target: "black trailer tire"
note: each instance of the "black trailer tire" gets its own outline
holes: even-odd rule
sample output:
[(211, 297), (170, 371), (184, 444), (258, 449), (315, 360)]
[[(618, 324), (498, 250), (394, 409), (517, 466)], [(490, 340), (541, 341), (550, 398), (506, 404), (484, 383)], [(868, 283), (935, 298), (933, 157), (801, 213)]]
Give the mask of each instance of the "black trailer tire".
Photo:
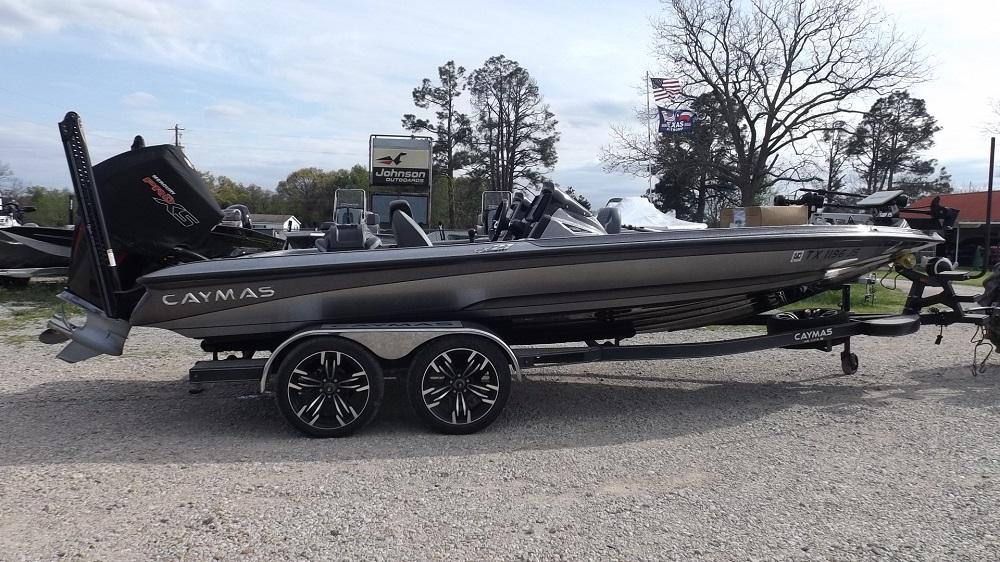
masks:
[(509, 397), (511, 382), (511, 371), (508, 357), (495, 343), (485, 338), (465, 335), (449, 335), (432, 340), (419, 349), (411, 362), (406, 381), (408, 400), (419, 418), (434, 431), (447, 434), (470, 434), (481, 430), (493, 423), (502, 411)]
[(308, 339), (292, 348), (280, 363), (275, 391), (278, 408), (292, 426), (308, 436), (322, 438), (347, 436), (361, 429), (373, 419), (381, 405), (384, 389), (382, 369), (375, 357), (361, 345), (341, 338), (329, 336)]
[(856, 373), (859, 367), (859, 358), (854, 352), (843, 352), (841, 355), (841, 365), (843, 374), (848, 376)]
[(768, 316), (767, 321), (767, 329), (770, 334), (780, 333), (827, 326), (847, 322), (850, 318), (848, 313), (839, 309), (829, 309), (818, 308), (814, 309), (808, 309), (784, 311)]

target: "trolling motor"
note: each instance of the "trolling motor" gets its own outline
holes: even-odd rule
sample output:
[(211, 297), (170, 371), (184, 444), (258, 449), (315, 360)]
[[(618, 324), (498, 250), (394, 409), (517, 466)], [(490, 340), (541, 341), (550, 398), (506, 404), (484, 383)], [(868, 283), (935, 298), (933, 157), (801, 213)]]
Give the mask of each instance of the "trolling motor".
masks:
[(908, 207), (902, 210), (909, 214), (913, 214), (924, 215), (924, 217), (909, 217), (906, 219), (909, 226), (921, 230), (932, 230), (942, 232), (945, 236), (946, 240), (950, 239), (958, 219), (959, 211), (956, 209), (943, 206), (940, 201), (940, 197), (934, 197), (929, 208), (916, 208)]
[[(825, 189), (802, 188), (800, 197), (794, 199), (779, 195), (774, 198), (775, 206), (803, 205), (808, 208), (809, 224), (870, 224), (890, 226), (899, 224), (901, 220), (899, 216), (909, 202), (908, 198), (901, 190), (892, 190), (878, 191), (869, 195), (843, 192)], [(837, 197), (855, 199), (854, 203), (835, 202), (831, 199)], [(831, 207), (857, 212), (830, 212), (826, 210)]]
[(801, 189), (805, 192), (800, 197), (792, 199), (782, 195), (776, 195), (773, 202), (775, 206), (783, 206), (802, 205), (808, 207), (808, 215), (810, 217), (825, 205), (825, 198), (826, 190), (813, 190)]

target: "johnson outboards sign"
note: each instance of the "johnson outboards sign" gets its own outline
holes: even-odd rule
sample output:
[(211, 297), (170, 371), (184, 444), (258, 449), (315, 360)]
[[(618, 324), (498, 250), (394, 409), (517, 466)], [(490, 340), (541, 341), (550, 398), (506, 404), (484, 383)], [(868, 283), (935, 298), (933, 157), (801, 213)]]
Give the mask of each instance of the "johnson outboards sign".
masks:
[(384, 137), (375, 135), (371, 139), (370, 153), (371, 161), (371, 185), (426, 189), (431, 185), (431, 166), (432, 140), (428, 137)]

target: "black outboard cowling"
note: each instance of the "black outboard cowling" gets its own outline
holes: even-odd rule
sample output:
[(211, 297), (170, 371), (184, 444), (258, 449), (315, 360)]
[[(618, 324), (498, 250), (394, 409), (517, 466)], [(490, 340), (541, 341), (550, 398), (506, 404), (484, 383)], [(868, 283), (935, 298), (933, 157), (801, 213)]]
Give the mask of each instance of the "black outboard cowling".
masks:
[[(171, 145), (145, 146), (138, 137), (129, 150), (93, 166), (92, 182), (87, 173), (74, 174), (74, 188), (78, 196), (88, 196), (93, 190), (96, 199), (80, 209), (82, 217), (74, 234), (68, 284), (71, 293), (103, 309), (110, 317), (127, 318), (142, 292), (135, 282), (142, 275), (177, 263), (280, 249), (284, 241), (249, 229), (249, 209), (240, 204), (240, 226), (220, 225), (223, 214), (207, 186), (179, 148)], [(62, 124), (71, 172), (88, 169), (89, 159), (77, 116), (69, 113)], [(103, 241), (105, 231), (107, 244), (89, 239), (95, 233)], [(94, 254), (95, 243), (100, 255)]]
[(179, 247), (198, 253), (205, 253), (210, 232), (223, 216), (219, 206), (198, 173), (191, 165), (180, 148), (170, 145), (159, 145), (130, 150), (95, 165), (93, 170), (112, 244), (115, 248), (148, 256), (160, 256), (172, 254)]

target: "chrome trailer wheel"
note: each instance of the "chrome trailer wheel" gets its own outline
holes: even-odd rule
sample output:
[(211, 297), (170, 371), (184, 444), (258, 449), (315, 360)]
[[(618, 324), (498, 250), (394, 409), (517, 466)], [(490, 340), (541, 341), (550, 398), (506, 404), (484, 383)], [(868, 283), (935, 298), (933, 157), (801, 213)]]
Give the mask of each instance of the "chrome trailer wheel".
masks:
[(411, 363), (407, 378), (407, 393), (412, 407), (424, 423), (437, 432), (452, 434), (467, 434), (476, 432), (488, 426), (499, 416), (509, 397), (511, 378), (508, 357), (492, 342), (479, 336), (443, 336), (431, 341), (419, 350)]
[(287, 420), (298, 430), (311, 437), (341, 437), (349, 435), (365, 426), (377, 413), (383, 397), (383, 375), (379, 364), (369, 351), (357, 344), (337, 337), (324, 337), (307, 340), (293, 348), (280, 364), (275, 392), (278, 407)]

